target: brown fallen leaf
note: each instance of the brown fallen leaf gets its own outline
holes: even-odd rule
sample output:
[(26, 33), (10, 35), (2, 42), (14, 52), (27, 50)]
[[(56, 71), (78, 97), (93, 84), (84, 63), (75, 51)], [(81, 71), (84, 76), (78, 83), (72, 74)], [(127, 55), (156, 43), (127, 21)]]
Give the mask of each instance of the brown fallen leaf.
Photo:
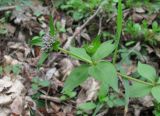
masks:
[(99, 83), (93, 78), (89, 78), (81, 85), (82, 89), (81, 92), (79, 94), (76, 103), (77, 101), (77, 104), (83, 103), (87, 101), (93, 100), (97, 97), (97, 93), (99, 88)]
[(14, 100), (10, 106), (11, 110), (12, 113), (17, 115), (21, 115), (23, 110), (23, 106), (24, 102), (23, 104), (24, 100), (23, 102), (23, 97), (19, 96), (17, 96)]

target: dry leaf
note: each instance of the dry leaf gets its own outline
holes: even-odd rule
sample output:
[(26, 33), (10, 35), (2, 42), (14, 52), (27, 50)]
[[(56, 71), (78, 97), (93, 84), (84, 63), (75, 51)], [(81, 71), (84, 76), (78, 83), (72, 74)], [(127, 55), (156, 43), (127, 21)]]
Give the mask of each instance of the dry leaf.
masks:
[(23, 110), (23, 98), (19, 96), (17, 97), (16, 97), (10, 106), (11, 110), (11, 112), (17, 115), (21, 115)]

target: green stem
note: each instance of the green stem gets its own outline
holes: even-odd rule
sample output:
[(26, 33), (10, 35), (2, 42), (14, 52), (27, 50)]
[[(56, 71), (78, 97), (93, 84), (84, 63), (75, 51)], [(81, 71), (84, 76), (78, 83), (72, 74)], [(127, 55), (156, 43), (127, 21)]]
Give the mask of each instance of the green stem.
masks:
[(117, 73), (118, 75), (129, 80), (130, 80), (143, 84), (151, 86), (154, 86), (154, 84), (140, 80), (126, 75), (122, 74), (118, 72)]
[(62, 48), (59, 48), (60, 51), (66, 54), (68, 54), (77, 58), (83, 61), (92, 65), (94, 63), (91, 61), (86, 59), (75, 54), (69, 51)]
[(118, 49), (118, 47), (121, 35), (122, 27), (123, 16), (122, 9), (122, 5), (121, 0), (118, 0), (118, 9), (117, 22), (117, 29), (115, 41), (115, 50), (113, 58), (113, 64), (115, 65), (117, 57)]
[[(118, 75), (129, 80), (130, 80), (143, 84), (151, 86), (154, 86), (154, 84), (140, 80), (126, 75), (122, 74), (118, 72), (117, 73)], [(62, 48), (59, 48), (60, 51), (66, 54), (68, 54), (72, 56), (76, 57), (83, 61), (92, 65), (93, 65), (93, 62), (89, 60), (83, 58), (73, 53)]]

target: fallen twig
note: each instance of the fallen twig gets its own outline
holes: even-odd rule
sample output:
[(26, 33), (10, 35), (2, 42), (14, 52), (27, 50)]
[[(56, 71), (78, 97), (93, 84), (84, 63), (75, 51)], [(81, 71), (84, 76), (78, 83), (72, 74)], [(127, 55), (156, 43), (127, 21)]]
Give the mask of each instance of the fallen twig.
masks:
[(85, 23), (79, 27), (77, 27), (75, 31), (71, 37), (69, 37), (63, 48), (66, 49), (68, 49), (73, 39), (80, 33), (83, 28), (87, 26), (90, 21), (98, 14), (102, 7), (102, 3), (101, 5), (99, 5), (98, 9), (95, 11), (93, 15), (89, 17)]
[(0, 12), (10, 10), (12, 10), (16, 8), (16, 6), (6, 6), (4, 7), (0, 7)]
[(53, 97), (45, 95), (41, 95), (40, 98), (41, 99), (49, 100), (57, 103), (60, 103), (62, 101), (57, 97)]

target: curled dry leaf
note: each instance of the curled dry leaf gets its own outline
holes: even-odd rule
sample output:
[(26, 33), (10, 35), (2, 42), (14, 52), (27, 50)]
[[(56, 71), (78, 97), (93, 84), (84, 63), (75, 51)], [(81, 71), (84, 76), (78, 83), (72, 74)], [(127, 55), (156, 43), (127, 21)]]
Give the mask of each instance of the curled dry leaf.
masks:
[(28, 45), (24, 43), (19, 43), (21, 42), (17, 43), (19, 42), (9, 42), (8, 45), (10, 49), (18, 50), (19, 51), (23, 52), (25, 57), (29, 54), (31, 50), (30, 49)]
[(23, 98), (19, 96), (17, 96), (14, 100), (10, 106), (11, 110), (12, 113), (18, 115), (20, 115), (22, 113), (23, 109)]
[(3, 107), (1, 107), (0, 110), (0, 116), (7, 116), (11, 113), (10, 109)]
[(78, 103), (76, 104), (84, 103), (84, 102), (92, 100), (96, 98), (98, 96), (96, 95), (99, 88), (99, 83), (93, 78), (89, 78), (84, 82), (86, 83), (83, 83), (81, 87), (82, 87), (82, 90), (81, 91), (85, 90), (84, 91), (86, 92), (80, 92), (78, 96), (78, 98), (76, 102)]
[(50, 80), (53, 76), (57, 75), (56, 72), (57, 74), (57, 69), (56, 68), (53, 68), (49, 69), (46, 73), (45, 79), (46, 78), (48, 80)]
[(139, 99), (140, 103), (142, 103), (142, 105), (146, 107), (150, 107), (154, 105), (152, 101), (153, 101), (153, 97), (152, 97), (148, 95), (149, 96), (146, 96), (142, 98)]
[(4, 60), (3, 64), (6, 65), (10, 65), (14, 63), (18, 63), (19, 62), (11, 57), (11, 56), (6, 55), (4, 56)]
[(0, 95), (0, 105), (7, 105), (11, 103), (14, 99), (13, 100), (12, 96), (4, 95)]
[(145, 13), (145, 9), (141, 7), (137, 8), (134, 8), (135, 12), (140, 13)]
[(61, 59), (60, 66), (61, 66), (60, 71), (62, 75), (64, 75), (62, 80), (66, 80), (65, 79), (70, 73), (74, 66), (73, 65), (72, 61), (70, 59), (66, 58), (65, 57), (62, 61)]
[[(21, 103), (22, 99), (20, 102), (21, 96), (22, 96), (26, 93), (25, 90), (25, 89), (22, 83), (18, 79), (14, 81), (10, 80), (12, 79), (8, 77), (2, 77), (4, 78), (0, 79), (0, 105), (2, 105), (10, 110), (8, 107), (8, 104), (9, 106), (11, 102), (12, 103), (11, 108), (12, 111), (17, 114), (17, 113), (19, 114), (21, 112), (19, 108), (21, 106), (22, 102)], [(17, 103), (20, 105), (15, 105)], [(14, 107), (13, 105), (14, 103)]]
[(142, 22), (141, 21), (145, 18), (140, 14), (134, 13), (132, 16), (133, 21), (136, 23)]

